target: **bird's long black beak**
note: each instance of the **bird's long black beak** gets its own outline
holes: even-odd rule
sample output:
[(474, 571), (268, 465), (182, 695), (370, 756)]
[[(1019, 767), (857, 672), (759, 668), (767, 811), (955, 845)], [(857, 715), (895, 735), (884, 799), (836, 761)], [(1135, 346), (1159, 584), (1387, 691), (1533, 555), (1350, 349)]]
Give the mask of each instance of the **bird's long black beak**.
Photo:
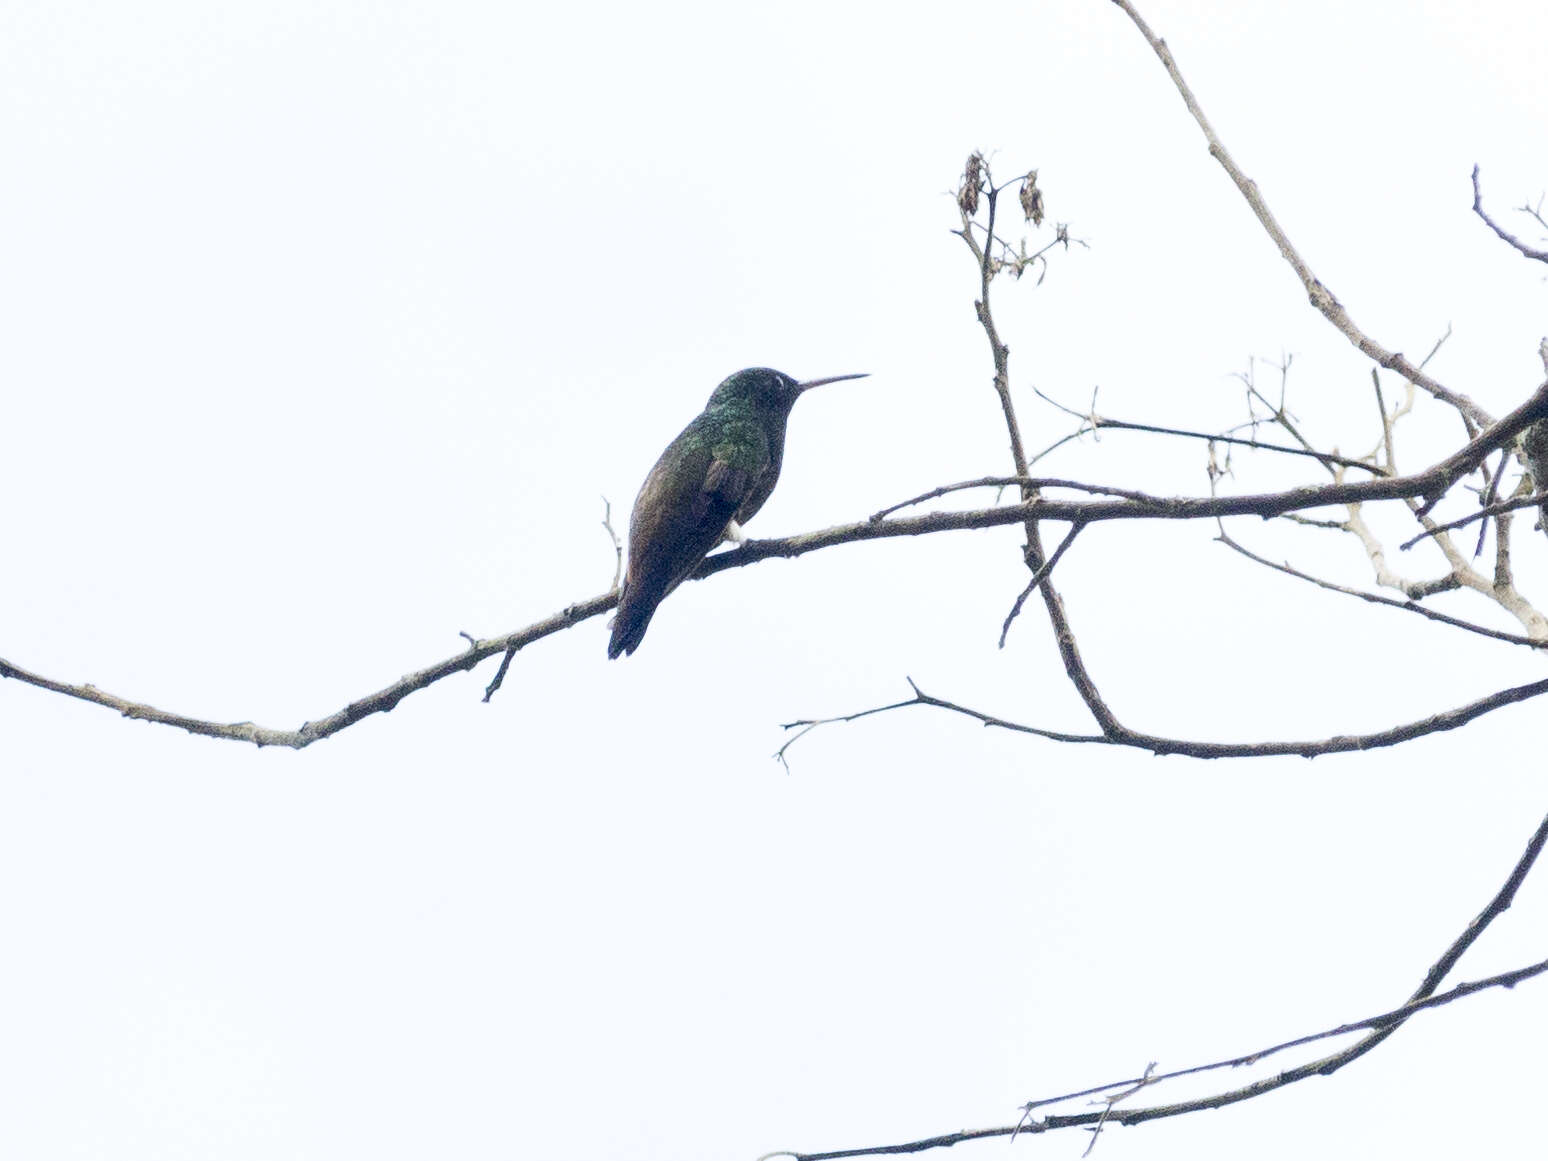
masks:
[(867, 377), (869, 373), (852, 373), (805, 381), (798, 384), (799, 390), (803, 392), (812, 388), (836, 382)]

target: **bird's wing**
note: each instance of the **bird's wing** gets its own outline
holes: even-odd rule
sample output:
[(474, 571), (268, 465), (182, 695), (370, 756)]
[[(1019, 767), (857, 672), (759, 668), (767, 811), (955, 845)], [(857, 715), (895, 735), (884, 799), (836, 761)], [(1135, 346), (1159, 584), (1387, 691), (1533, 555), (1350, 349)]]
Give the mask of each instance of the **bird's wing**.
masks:
[(750, 423), (725, 432), (720, 440), (711, 447), (711, 457), (700, 491), (700, 503), (703, 519), (717, 521), (716, 538), (744, 501), (770, 462), (767, 437), (760, 425)]
[(740, 505), (750, 489), (752, 473), (745, 469), (736, 467), (725, 459), (717, 457), (711, 460), (700, 491), (700, 501), (707, 516), (710, 511), (726, 511), (728, 520)]

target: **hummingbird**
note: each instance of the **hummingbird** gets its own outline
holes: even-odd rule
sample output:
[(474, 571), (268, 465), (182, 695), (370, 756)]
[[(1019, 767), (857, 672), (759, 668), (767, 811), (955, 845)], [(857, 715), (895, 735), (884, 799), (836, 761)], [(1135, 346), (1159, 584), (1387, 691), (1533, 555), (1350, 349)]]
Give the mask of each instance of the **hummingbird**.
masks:
[(798, 397), (812, 387), (866, 376), (849, 374), (800, 382), (778, 371), (760, 367), (741, 370), (728, 377), (714, 390), (704, 410), (669, 444), (643, 482), (630, 519), (628, 565), (608, 648), (609, 659), (631, 653), (639, 646), (657, 606), (724, 539), (740, 544), (745, 538), (740, 528), (759, 511), (774, 490), (780, 472), (788, 417)]

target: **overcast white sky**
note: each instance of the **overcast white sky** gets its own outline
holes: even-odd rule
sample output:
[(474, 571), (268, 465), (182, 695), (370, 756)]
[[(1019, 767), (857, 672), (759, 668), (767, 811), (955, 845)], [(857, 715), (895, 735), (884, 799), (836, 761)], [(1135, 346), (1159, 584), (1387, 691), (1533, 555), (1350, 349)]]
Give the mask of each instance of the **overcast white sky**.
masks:
[[(1369, 367), (1309, 309), (1134, 28), (1107, 0), (971, 6), (56, 2), (0, 8), (0, 458), (0, 658), (189, 714), (293, 728), (437, 659), (606, 589), (614, 568), (601, 497), (622, 517), (653, 458), (730, 370), (767, 363), (802, 378), (867, 370), (800, 403), (780, 490), (749, 531), (774, 536), (851, 520), (935, 485), (1010, 469), (951, 194), (966, 154), (983, 148), (1001, 176), (1037, 166), (1050, 215), (1091, 247), (1059, 255), (1043, 284), (997, 288), (1016, 392), (1034, 445), (1070, 430), (1031, 388), (1123, 418), (1214, 427), (1241, 417), (1235, 370), (1293, 353), (1292, 402), (1323, 439), (1362, 453), (1372, 438)], [(872, 1144), (1014, 1120), (1020, 1102), (1142, 1071), (1200, 1063), (1395, 1006), (1497, 887), (1548, 804), (1532, 704), (1393, 752), (1224, 765), (1047, 744), (917, 710), (815, 732), (778, 765), (779, 723), (931, 692), (1049, 727), (1088, 728), (1034, 609), (996, 652), (1000, 620), (1025, 581), (1016, 529), (859, 545), (726, 573), (673, 594), (635, 657), (608, 664), (600, 618), (521, 653), (493, 704), (479, 704), (489, 665), (298, 754), (198, 739), (9, 682), (0, 688), (0, 1155), (52, 1159), (734, 1158)], [(1545, 281), (1469, 214), (1472, 164), (1501, 215), (1548, 189), (1548, 15), (1533, 3), (1145, 1), (1215, 124), (1324, 280), (1378, 340), (1418, 358), (1451, 325), (1436, 372), (1502, 414), (1540, 380)], [(1299, 737), (1375, 729), (1542, 675), (1540, 663), (1255, 571), (1198, 526), (1092, 530), (1058, 571), (1087, 658), (1110, 701), (1136, 728), (1211, 738)], [(1347, 1071), (1218, 1113), (1104, 1133), (1096, 1155), (1116, 1158), (1515, 1157), (1536, 1153), (1548, 985), (1538, 981), (1425, 1016)], [(1182, 494), (1206, 489), (1201, 450), (1109, 434), (1048, 462), (1061, 473)], [(1533, 881), (1457, 973), (1470, 979), (1543, 957), (1548, 881)], [(1255, 546), (1359, 584), (1370, 572), (1357, 547), (1240, 522)], [(956, 1147), (955, 1156), (1080, 1155), (1084, 1135)], [(1517, 521), (1526, 593), (1548, 601), (1548, 544)], [(1240, 488), (1288, 482), (1284, 466), (1237, 460)], [(1458, 434), (1438, 417), (1405, 466), (1447, 449)]]

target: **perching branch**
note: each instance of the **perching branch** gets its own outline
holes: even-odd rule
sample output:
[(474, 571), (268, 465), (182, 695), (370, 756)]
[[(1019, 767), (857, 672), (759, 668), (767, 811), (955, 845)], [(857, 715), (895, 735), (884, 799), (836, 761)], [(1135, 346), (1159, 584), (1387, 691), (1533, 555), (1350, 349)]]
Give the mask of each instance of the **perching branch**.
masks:
[(263, 727), (250, 722), (221, 723), (192, 718), (108, 693), (88, 684), (74, 685), (47, 678), (0, 659), (0, 676), (113, 709), (125, 717), (176, 727), (193, 734), (227, 740), (300, 749), (335, 734), (372, 715), (391, 711), (406, 697), (456, 673), (467, 671), (494, 654), (513, 653), (532, 643), (613, 609), (617, 601), (617, 592), (609, 592), (572, 605), (524, 628), (487, 641), (470, 638), (467, 650), (415, 672), (320, 719), (309, 721), (292, 730)]
[[(1019, 473), (1015, 477), (1033, 497), (1023, 503), (979, 510), (929, 513), (908, 518), (869, 519), (787, 538), (749, 541), (735, 550), (710, 555), (692, 576), (698, 579), (775, 557), (794, 557), (844, 544), (1020, 524), (1028, 527), (1045, 518), (1079, 525), (1114, 520), (1189, 520), (1236, 516), (1270, 517), (1321, 507), (1368, 501), (1438, 497), (1548, 409), (1548, 385), (1545, 381), (1524, 404), (1450, 456), (1417, 475), (1295, 488), (1282, 492), (1233, 496), (1161, 497), (1125, 489), (1090, 487), (1118, 498), (1091, 500), (1053, 500), (1035, 491), (1036, 478)], [(406, 697), (499, 653), (510, 657), (529, 644), (612, 610), (618, 597), (613, 590), (582, 600), (530, 625), (495, 638), (471, 640), (468, 649), (415, 672), (324, 717), (291, 729), (268, 728), (249, 722), (223, 723), (193, 718), (81, 684), (62, 683), (0, 658), (0, 676), (113, 709), (127, 717), (162, 724), (212, 738), (302, 749), (372, 715), (392, 710)], [(1028, 566), (1034, 574), (1046, 564), (1039, 542), (1028, 553)], [(1060, 633), (1068, 670), (1075, 641), (1066, 623)], [(1045, 580), (1040, 586), (1046, 601), (1060, 602), (1057, 594)], [(1097, 717), (1122, 731), (1109, 711)], [(1095, 689), (1088, 676), (1077, 680), (1077, 688)], [(1049, 480), (1048, 487), (1072, 486), (1073, 482)]]

